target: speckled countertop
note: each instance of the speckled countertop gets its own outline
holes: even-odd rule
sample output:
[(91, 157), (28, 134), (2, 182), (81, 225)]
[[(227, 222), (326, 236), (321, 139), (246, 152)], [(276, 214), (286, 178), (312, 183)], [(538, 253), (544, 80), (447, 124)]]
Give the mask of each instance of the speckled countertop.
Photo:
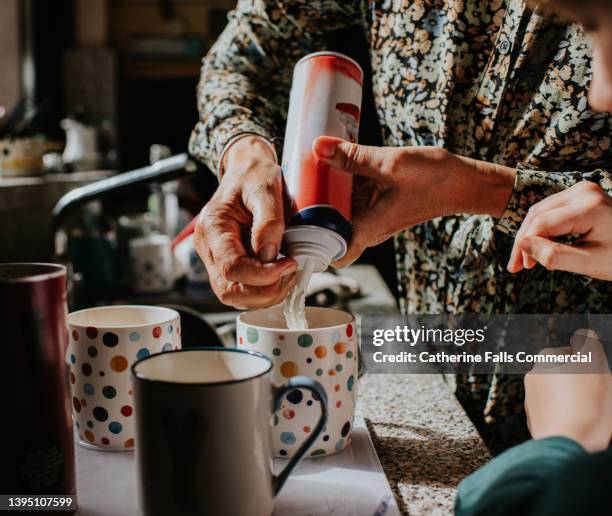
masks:
[(364, 417), (381, 462), (403, 514), (418, 515), (445, 515), (453, 513), (456, 486), (463, 478), (482, 465), (489, 459), (489, 453), (475, 428), (441, 376), (434, 375), (367, 374), (360, 379), (359, 392), (358, 414)]

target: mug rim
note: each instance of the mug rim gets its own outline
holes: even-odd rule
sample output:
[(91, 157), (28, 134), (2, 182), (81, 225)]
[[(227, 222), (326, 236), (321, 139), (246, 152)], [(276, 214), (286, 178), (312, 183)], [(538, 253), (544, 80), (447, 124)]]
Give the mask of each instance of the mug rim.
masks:
[(305, 310), (312, 309), (318, 309), (336, 311), (350, 316), (350, 320), (345, 323), (336, 324), (329, 326), (314, 328), (297, 329), (281, 328), (276, 328), (247, 322), (242, 319), (243, 316), (259, 311), (268, 311), (277, 307), (272, 307), (247, 311), (242, 311), (237, 317), (237, 323), (250, 327), (269, 332), (287, 333), (290, 332), (298, 333), (299, 332), (304, 333), (325, 332), (336, 329), (336, 330), (344, 327), (348, 324), (356, 324), (356, 318), (354, 314), (348, 311), (338, 309), (329, 307), (311, 307), (307, 306)]
[(0, 284), (27, 283), (32, 283), (65, 277), (67, 271), (65, 266), (60, 264), (44, 262), (9, 262), (7, 263), (0, 263), (0, 270), (7, 270), (7, 271), (30, 267), (37, 267), (43, 269), (47, 269), (39, 272), (35, 272), (26, 276), (13, 278), (4, 278), (0, 276)]
[[(204, 346), (153, 353), (147, 356), (134, 362), (130, 368), (131, 373), (134, 378), (149, 383), (154, 383), (184, 387), (194, 387), (219, 386), (240, 383), (256, 379), (270, 373), (273, 367), (273, 362), (269, 357), (258, 351), (244, 350), (219, 346)], [(256, 375), (234, 380), (227, 380), (211, 382), (195, 382), (183, 383), (176, 381), (172, 381), (149, 378), (137, 372), (136, 367), (140, 364), (146, 361), (157, 357), (161, 355), (165, 355), (177, 353), (187, 353), (193, 351), (204, 351), (209, 352), (216, 351), (229, 352), (255, 356), (263, 359), (268, 363), (268, 367), (262, 372)]]
[[(158, 325), (167, 324), (178, 318), (180, 322), (180, 314), (175, 310), (164, 306), (150, 305), (108, 305), (104, 306), (92, 307), (75, 311), (68, 314), (66, 320), (69, 327), (85, 327), (94, 326), (99, 329), (117, 329), (144, 328)], [(169, 317), (157, 322), (153, 322), (140, 324), (85, 324), (72, 321), (73, 317), (88, 312), (104, 311), (111, 309), (124, 309), (127, 308), (139, 308), (160, 310), (170, 312)]]

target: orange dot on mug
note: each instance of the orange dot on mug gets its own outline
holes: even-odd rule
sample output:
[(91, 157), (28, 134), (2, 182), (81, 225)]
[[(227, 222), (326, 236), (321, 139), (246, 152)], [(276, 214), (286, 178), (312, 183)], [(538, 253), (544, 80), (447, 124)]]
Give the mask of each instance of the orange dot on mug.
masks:
[(287, 378), (290, 378), (299, 374), (299, 369), (296, 363), (292, 361), (287, 361), (280, 365), (280, 371), (283, 376)]
[(127, 369), (128, 365), (128, 361), (127, 360), (124, 356), (120, 355), (115, 355), (110, 361), (110, 366), (112, 370), (118, 372), (122, 372)]
[(86, 439), (90, 442), (94, 442), (95, 439), (93, 434), (91, 431), (87, 430), (85, 430), (84, 435)]
[(321, 346), (317, 346), (314, 351), (316, 357), (321, 359), (325, 357), (327, 354), (327, 350), (324, 345), (323, 347), (321, 344)]
[(78, 341), (79, 339), (79, 334), (77, 330), (76, 329), (72, 331), (72, 334), (73, 340)]
[(337, 342), (334, 346), (334, 351), (338, 354), (340, 355), (345, 353), (346, 349), (346, 343), (342, 342)]
[(336, 371), (332, 369), (331, 368), (328, 372), (328, 373), (330, 376), (334, 376), (336, 375)]
[(135, 439), (131, 438), (127, 440), (126, 440), (124, 444), (125, 449), (126, 448), (130, 448), (134, 447), (134, 440)]

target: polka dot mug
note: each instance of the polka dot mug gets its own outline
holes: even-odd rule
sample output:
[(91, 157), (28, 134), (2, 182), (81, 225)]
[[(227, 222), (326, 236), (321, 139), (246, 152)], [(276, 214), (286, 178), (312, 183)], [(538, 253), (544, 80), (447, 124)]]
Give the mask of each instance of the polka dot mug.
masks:
[(130, 366), (137, 360), (154, 353), (179, 349), (181, 345), (180, 315), (175, 311), (167, 308), (151, 306), (110, 306), (83, 310), (72, 313), (68, 316), (69, 342), (67, 353), (73, 419), (81, 445), (106, 450), (131, 450), (134, 446), (134, 424)]
[[(305, 457), (316, 457), (336, 453), (347, 447), (350, 442), (356, 402), (358, 369), (355, 319), (350, 313), (328, 308), (306, 307), (306, 315), (310, 328), (306, 330), (287, 330), (281, 306), (268, 309), (251, 311), (240, 314), (237, 321), (237, 348), (258, 351), (270, 358), (273, 363), (272, 380), (275, 385), (281, 385), (294, 376), (307, 376), (319, 382), (325, 388), (329, 405), (329, 415), (326, 427)], [(273, 449), (276, 457), (292, 457), (305, 435), (311, 432), (320, 410), (311, 393), (304, 390), (296, 390), (289, 394), (283, 402), (280, 410), (273, 418)]]

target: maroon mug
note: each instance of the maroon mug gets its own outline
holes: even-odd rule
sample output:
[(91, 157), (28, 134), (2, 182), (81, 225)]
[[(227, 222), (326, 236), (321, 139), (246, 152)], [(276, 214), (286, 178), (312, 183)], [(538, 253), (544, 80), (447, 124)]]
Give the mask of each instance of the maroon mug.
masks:
[(2, 387), (2, 433), (5, 437), (0, 440), (0, 468), (3, 478), (0, 484), (0, 494), (76, 495), (74, 444), (66, 376), (65, 356), (67, 344), (66, 268), (60, 265), (36, 263), (9, 263), (0, 265), (0, 383)]

